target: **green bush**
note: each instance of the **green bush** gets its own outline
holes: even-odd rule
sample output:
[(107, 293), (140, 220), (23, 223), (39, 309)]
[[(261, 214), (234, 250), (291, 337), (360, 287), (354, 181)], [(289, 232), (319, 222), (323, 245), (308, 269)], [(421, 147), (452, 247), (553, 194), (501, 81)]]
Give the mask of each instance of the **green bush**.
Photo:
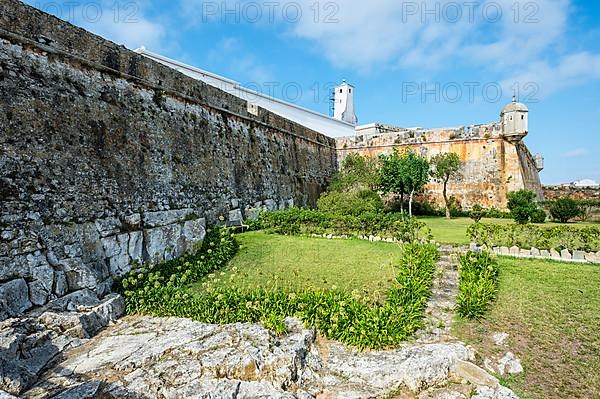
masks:
[(533, 225), (520, 225), (516, 224), (506, 225), (476, 223), (468, 227), (467, 234), (472, 242), (490, 247), (499, 246), (517, 246), (523, 248), (529, 248), (534, 247), (540, 249), (549, 249), (554, 248), (558, 250), (567, 249), (572, 250), (595, 251), (600, 251), (600, 227), (590, 226), (581, 227), (571, 226), (567, 226), (545, 227)]
[(381, 212), (384, 206), (379, 194), (373, 191), (364, 189), (350, 192), (345, 192), (331, 191), (324, 194), (319, 198), (317, 205), (319, 210), (339, 215), (358, 215), (369, 212)]
[(539, 208), (535, 200), (535, 195), (533, 192), (525, 190), (520, 190), (508, 193), (508, 208), (510, 209), (513, 219), (519, 224), (526, 224), (530, 222), (532, 217)]
[(472, 208), (469, 215), (471, 219), (475, 221), (476, 223), (480, 222), (483, 217), (484, 213), (483, 209), (479, 204), (475, 204)]
[(571, 219), (582, 215), (583, 209), (579, 206), (578, 202), (570, 198), (561, 198), (551, 202), (549, 206), (549, 211), (552, 216), (554, 220), (558, 220), (562, 223), (567, 223)]
[(475, 319), (481, 318), (485, 313), (496, 296), (498, 283), (499, 269), (497, 263), (488, 252), (475, 252), (471, 251), (460, 257), (459, 280), (459, 292), (457, 298), (457, 307), (459, 316), (464, 318)]
[(546, 213), (543, 209), (539, 208), (538, 208), (531, 214), (530, 219), (532, 223), (539, 223), (537, 224), (545, 223), (547, 217)]
[(289, 235), (329, 234), (354, 236), (365, 235), (376, 235), (384, 237), (393, 237), (404, 242), (425, 241), (431, 239), (431, 232), (428, 226), (423, 222), (411, 217), (397, 213), (365, 212), (358, 215), (344, 215), (299, 208), (291, 208), (281, 211), (261, 213), (256, 220), (249, 222), (251, 230), (265, 230), (266, 232)]
[(284, 318), (292, 316), (299, 318), (307, 325), (316, 327), (322, 335), (359, 348), (379, 348), (396, 346), (422, 327), (422, 323), (435, 269), (438, 253), (436, 247), (430, 244), (406, 244), (404, 248), (396, 283), (388, 294), (388, 300), (383, 304), (371, 306), (349, 293), (339, 290), (288, 292), (281, 290), (258, 290), (249, 292), (238, 289), (207, 287), (202, 293), (191, 293), (188, 289), (189, 284), (199, 281), (225, 265), (234, 255), (237, 248), (234, 238), (226, 228), (214, 228), (208, 235), (201, 250), (194, 255), (133, 271), (116, 283), (125, 300), (125, 308), (128, 314), (146, 314), (162, 317), (183, 317), (207, 323), (261, 322), (268, 328), (279, 334), (286, 332)]

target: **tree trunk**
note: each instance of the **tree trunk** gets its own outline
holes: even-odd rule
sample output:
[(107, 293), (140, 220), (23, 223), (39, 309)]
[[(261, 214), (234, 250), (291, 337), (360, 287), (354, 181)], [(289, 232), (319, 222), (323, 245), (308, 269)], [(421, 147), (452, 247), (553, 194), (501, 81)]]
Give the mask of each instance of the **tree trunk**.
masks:
[(414, 190), (411, 190), (411, 191), (409, 199), (409, 214), (412, 218), (412, 202), (413, 200)]
[(404, 202), (403, 204), (404, 198), (404, 191), (402, 191), (400, 196), (401, 206), (401, 214), (404, 214)]
[(443, 197), (445, 204), (445, 208), (446, 218), (449, 219), (451, 218), (449, 203), (447, 195), (447, 186), (449, 178), (450, 177), (446, 177), (445, 181), (444, 179), (443, 192)]

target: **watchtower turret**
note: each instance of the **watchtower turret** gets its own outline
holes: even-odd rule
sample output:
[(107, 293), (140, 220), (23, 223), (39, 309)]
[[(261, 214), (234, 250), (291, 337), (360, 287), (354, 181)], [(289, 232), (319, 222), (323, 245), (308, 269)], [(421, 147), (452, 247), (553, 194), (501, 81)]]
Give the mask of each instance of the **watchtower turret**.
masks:
[(504, 107), (501, 113), (501, 120), (503, 136), (510, 141), (521, 141), (528, 133), (528, 109), (526, 105), (516, 101), (516, 97), (513, 96), (512, 102)]

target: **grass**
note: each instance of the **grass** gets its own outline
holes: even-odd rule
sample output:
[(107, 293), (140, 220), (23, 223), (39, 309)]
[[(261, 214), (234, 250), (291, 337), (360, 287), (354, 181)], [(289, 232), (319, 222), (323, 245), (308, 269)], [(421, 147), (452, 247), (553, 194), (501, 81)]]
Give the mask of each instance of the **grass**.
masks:
[[(253, 290), (258, 288), (291, 290), (316, 289), (341, 289), (347, 291), (359, 290), (365, 294), (378, 300), (384, 298), (385, 294), (392, 285), (398, 271), (394, 265), (398, 265), (402, 255), (400, 247), (396, 244), (355, 240), (332, 240), (308, 237), (273, 235), (260, 232), (250, 232), (235, 236), (241, 246), (239, 252), (217, 276), (216, 286), (225, 286)], [(206, 279), (195, 286), (199, 291)]]
[(510, 334), (509, 347), (521, 360), (526, 372), (515, 377), (504, 378), (502, 382), (526, 398), (600, 398), (600, 265), (570, 264), (548, 261), (499, 258), (500, 270), (500, 280), (497, 300), (484, 321), (458, 321), (454, 327), (454, 334), (460, 339), (474, 346), (484, 358), (491, 355), (502, 355), (509, 349), (496, 346), (489, 337), (495, 332), (506, 332)]
[[(466, 233), (468, 226), (474, 223), (472, 219), (465, 217), (460, 217), (449, 219), (442, 217), (418, 217), (428, 225), (432, 232), (433, 238), (437, 241), (441, 243), (462, 245), (469, 244), (469, 240)], [(492, 223), (505, 225), (514, 223), (513, 219), (482, 218), (481, 223)], [(542, 224), (538, 224), (539, 226), (550, 227), (564, 225), (559, 223), (549, 222)], [(598, 225), (593, 223), (579, 222), (573, 225), (581, 226)]]

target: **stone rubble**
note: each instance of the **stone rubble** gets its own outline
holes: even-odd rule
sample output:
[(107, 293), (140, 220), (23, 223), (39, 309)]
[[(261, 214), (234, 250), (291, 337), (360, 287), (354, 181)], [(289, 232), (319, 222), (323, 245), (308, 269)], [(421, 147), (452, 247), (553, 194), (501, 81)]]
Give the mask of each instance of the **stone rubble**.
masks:
[(475, 398), (495, 398), (518, 399), (516, 395), (499, 385), (497, 380), (472, 363), (476, 357), (472, 349), (459, 342), (416, 345), (406, 344), (395, 350), (363, 352), (317, 338), (314, 329), (306, 329), (295, 319), (286, 320), (289, 333), (279, 338), (261, 326), (252, 324), (208, 325), (186, 319), (141, 317), (126, 317), (86, 342), (65, 352), (61, 359), (46, 371), (34, 386), (20, 393), (21, 397), (31, 399), (50, 397), (67, 399), (94, 398), (208, 398), (212, 399), (249, 398), (313, 399), (350, 398), (362, 399), (381, 397), (392, 393), (413, 398), (471, 398), (471, 392), (477, 392)]

